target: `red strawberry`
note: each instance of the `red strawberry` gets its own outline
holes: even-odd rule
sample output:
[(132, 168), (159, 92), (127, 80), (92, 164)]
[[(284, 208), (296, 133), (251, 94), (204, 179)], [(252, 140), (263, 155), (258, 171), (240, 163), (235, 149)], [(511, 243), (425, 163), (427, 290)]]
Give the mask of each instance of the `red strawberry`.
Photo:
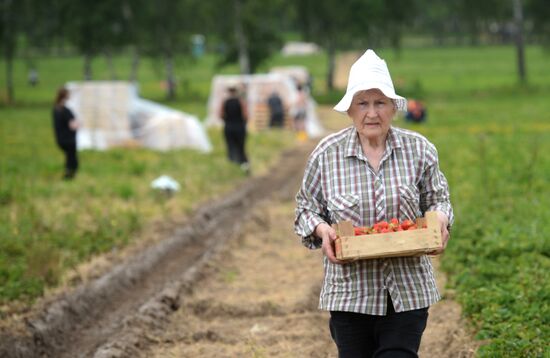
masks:
[(403, 230), (407, 230), (413, 225), (415, 224), (410, 220), (407, 219), (405, 220), (401, 223), (401, 227)]

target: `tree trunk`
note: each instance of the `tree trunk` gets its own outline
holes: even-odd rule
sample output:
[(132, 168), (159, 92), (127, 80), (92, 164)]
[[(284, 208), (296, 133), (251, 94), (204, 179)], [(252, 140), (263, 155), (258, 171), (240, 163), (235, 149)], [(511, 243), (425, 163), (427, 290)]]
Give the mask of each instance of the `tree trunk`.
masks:
[(7, 96), (6, 100), (7, 104), (12, 104), (14, 101), (13, 70), (13, 60), (16, 42), (14, 36), (15, 36), (13, 26), (12, 5), (12, 0), (5, 0), (3, 6), (3, 19), (2, 17), (4, 38), (2, 40), (3, 44), (4, 56), (6, 63), (6, 92)]
[(13, 54), (11, 53), (7, 53), (6, 56), (6, 82), (7, 100), (7, 104), (12, 104), (14, 101), (14, 96), (13, 75)]
[(336, 51), (334, 43), (332, 40), (329, 40), (327, 48), (328, 63), (327, 76), (327, 89), (331, 92), (334, 88), (334, 81), (335, 61)]
[(522, 84), (526, 83), (526, 76), (525, 59), (524, 48), (523, 25), (523, 11), (522, 4), (521, 0), (513, 0), (514, 15), (515, 29), (515, 39), (517, 54), (517, 59), (518, 71), (519, 79)]
[(116, 70), (114, 66), (112, 57), (112, 53), (111, 49), (107, 49), (105, 52), (105, 56), (107, 65), (110, 75), (111, 80), (115, 81), (117, 78)]
[(133, 82), (137, 82), (137, 76), (140, 59), (139, 54), (139, 50), (136, 48), (134, 48), (132, 59), (130, 77), (130, 81)]
[(241, 74), (250, 74), (250, 60), (249, 56), (248, 49), (247, 39), (244, 33), (242, 21), (242, 9), (241, 0), (235, 0), (235, 34), (237, 42), (238, 48), (238, 55), (240, 70)]
[(397, 60), (401, 60), (402, 48), (402, 38), (400, 29), (398, 24), (394, 24), (392, 29), (390, 33), (390, 41), (393, 48)]
[(85, 81), (91, 81), (92, 79), (92, 70), (91, 66), (92, 56), (89, 54), (85, 54), (84, 57), (84, 77)]
[(176, 89), (175, 87), (176, 83), (174, 74), (173, 57), (171, 53), (167, 53), (165, 57), (166, 70), (167, 82), (166, 87), (167, 85), (167, 99), (170, 100), (174, 100), (176, 96)]

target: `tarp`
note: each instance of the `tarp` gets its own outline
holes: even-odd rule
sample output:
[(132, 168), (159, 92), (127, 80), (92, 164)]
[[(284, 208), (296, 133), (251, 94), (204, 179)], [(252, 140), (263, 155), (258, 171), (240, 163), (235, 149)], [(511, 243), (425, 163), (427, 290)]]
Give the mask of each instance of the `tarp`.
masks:
[(277, 73), (282, 74), (288, 76), (294, 80), (294, 82), (302, 84), (306, 86), (310, 83), (310, 76), (309, 72), (306, 67), (302, 66), (281, 66), (277, 67), (273, 67), (270, 69), (270, 73)]
[(85, 82), (70, 82), (65, 85), (71, 95), (66, 105), (75, 113), (80, 125), (77, 135), (78, 149), (92, 149), (105, 150), (113, 147), (130, 146), (141, 146), (162, 151), (180, 148), (189, 148), (206, 152), (211, 151), (212, 147), (203, 126), (197, 117), (139, 97), (136, 85), (129, 82), (117, 81), (89, 81)]
[[(269, 127), (269, 112), (267, 104), (268, 97), (275, 91), (278, 93), (282, 100), (285, 108), (285, 119), (284, 126), (289, 129), (293, 128), (292, 116), (297, 98), (298, 92), (294, 78), (290, 75), (285, 73), (269, 73), (267, 74), (243, 75), (217, 75), (212, 80), (211, 90), (208, 103), (207, 116), (205, 123), (208, 126), (221, 126), (223, 123), (219, 115), (220, 108), (227, 95), (227, 89), (230, 87), (235, 87), (241, 90), (244, 94), (248, 109), (249, 115), (247, 127), (249, 131), (256, 131), (263, 130)], [(320, 137), (323, 133), (323, 129), (318, 119), (316, 109), (316, 102), (308, 95), (308, 101), (306, 117), (306, 131), (309, 137)]]
[(301, 56), (313, 54), (320, 52), (320, 48), (317, 44), (308, 42), (291, 42), (286, 43), (280, 52), (285, 56)]

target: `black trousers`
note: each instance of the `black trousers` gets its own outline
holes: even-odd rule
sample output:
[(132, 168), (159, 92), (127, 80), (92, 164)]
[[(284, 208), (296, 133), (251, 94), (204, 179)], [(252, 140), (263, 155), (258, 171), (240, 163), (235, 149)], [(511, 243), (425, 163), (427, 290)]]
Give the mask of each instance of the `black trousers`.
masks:
[(246, 127), (227, 127), (227, 125), (224, 129), (224, 134), (227, 147), (227, 151), (229, 160), (236, 163), (240, 164), (247, 163), (248, 161), (245, 151), (246, 131)]
[(337, 346), (340, 358), (368, 358), (372, 357), (381, 358), (402, 358), (418, 357), (417, 353), (419, 348), (422, 335), (427, 323), (428, 313), (428, 308), (399, 313), (395, 312), (390, 299), (388, 305), (388, 311), (386, 316), (376, 316), (351, 312), (331, 311), (330, 326), (331, 335)]
[(76, 143), (59, 143), (60, 148), (61, 148), (65, 155), (65, 175), (73, 176), (78, 169), (79, 164), (78, 161)]
[(272, 113), (270, 119), (270, 127), (283, 127), (284, 119), (284, 114), (282, 113)]

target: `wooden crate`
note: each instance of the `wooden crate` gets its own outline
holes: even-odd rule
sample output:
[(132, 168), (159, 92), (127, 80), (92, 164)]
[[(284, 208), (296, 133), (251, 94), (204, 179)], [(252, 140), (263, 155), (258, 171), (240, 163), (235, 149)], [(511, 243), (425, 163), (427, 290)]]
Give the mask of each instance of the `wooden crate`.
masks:
[[(333, 225), (338, 235), (335, 244), (336, 257), (343, 260), (354, 259), (363, 259), (389, 257), (404, 256), (412, 256), (421, 255), (437, 249), (442, 246), (442, 242), (441, 233), (436, 212), (426, 212), (425, 218), (418, 218), (416, 221), (418, 228), (414, 230), (355, 236), (353, 226), (350, 221), (344, 221), (337, 224)], [(426, 223), (428, 228), (422, 228)]]

